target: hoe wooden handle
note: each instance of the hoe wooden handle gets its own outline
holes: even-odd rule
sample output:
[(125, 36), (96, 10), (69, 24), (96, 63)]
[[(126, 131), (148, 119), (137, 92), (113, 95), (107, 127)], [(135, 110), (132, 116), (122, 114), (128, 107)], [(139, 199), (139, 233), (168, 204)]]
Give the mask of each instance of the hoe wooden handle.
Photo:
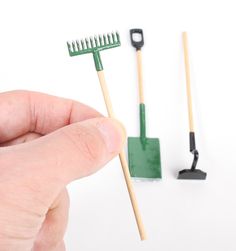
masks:
[[(144, 227), (138, 207), (137, 200), (134, 191), (129, 171), (128, 164), (126, 159), (124, 149), (119, 155), (119, 156), (122, 167), (123, 172), (130, 198), (134, 213), (139, 232), (141, 240), (145, 240), (146, 239), (146, 235)], [(114, 118), (115, 118), (114, 114), (110, 97), (106, 83), (103, 71), (98, 71), (98, 76), (102, 91), (107, 110), (109, 117)]]
[(188, 104), (188, 108), (189, 122), (189, 126), (190, 132), (194, 132), (193, 114), (192, 109), (192, 98), (191, 93), (190, 76), (190, 71), (189, 56), (188, 47), (187, 32), (183, 32), (183, 39), (184, 55), (185, 63), (186, 81), (187, 94)]

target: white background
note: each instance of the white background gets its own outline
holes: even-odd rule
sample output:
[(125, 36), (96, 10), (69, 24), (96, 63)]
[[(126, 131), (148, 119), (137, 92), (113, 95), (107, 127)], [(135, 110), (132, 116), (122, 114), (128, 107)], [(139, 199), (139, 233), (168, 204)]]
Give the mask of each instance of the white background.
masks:
[[(103, 170), (92, 176), (75, 182), (69, 186), (71, 200), (70, 219), (65, 239), (68, 251), (119, 251), (123, 250), (142, 251), (232, 251), (236, 250), (236, 205), (235, 201), (236, 181), (235, 133), (236, 79), (236, 18), (234, 1), (192, 1), (168, 1), (114, 1), (108, 0), (92, 1), (52, 1), (0, 0), (0, 81), (1, 91), (17, 89), (27, 89), (75, 99), (90, 105), (102, 112), (106, 113), (91, 55), (69, 58), (66, 46), (66, 41), (115, 30), (120, 31), (122, 47), (103, 52), (102, 56), (108, 85), (117, 117), (125, 124), (129, 136), (138, 135), (138, 99), (135, 52), (129, 42), (129, 29), (134, 27), (143, 28), (145, 37), (145, 46), (143, 50), (143, 60), (148, 128), (148, 135), (160, 138), (161, 144), (163, 179), (157, 182), (135, 182), (134, 185), (140, 208), (148, 235), (148, 240), (144, 242), (140, 241), (118, 158), (108, 164)], [(177, 172), (181, 169), (191, 167), (192, 156), (188, 151), (188, 125), (181, 32), (185, 30), (189, 31), (189, 38), (194, 114), (197, 144), (200, 154), (199, 168), (208, 172), (207, 181), (184, 181), (176, 180)]]

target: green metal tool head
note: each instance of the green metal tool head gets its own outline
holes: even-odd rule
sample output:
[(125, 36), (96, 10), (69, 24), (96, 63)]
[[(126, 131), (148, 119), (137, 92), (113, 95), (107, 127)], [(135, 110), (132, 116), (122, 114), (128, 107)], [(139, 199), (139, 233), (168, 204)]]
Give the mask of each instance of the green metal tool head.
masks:
[(159, 139), (157, 138), (145, 138), (143, 141), (142, 138), (136, 137), (129, 137), (128, 140), (128, 147), (129, 167), (131, 176), (137, 178), (157, 179), (162, 177), (161, 170), (160, 144)]
[(140, 137), (128, 137), (128, 151), (129, 167), (131, 176), (137, 178), (158, 179), (162, 178), (161, 167), (160, 143), (158, 138), (147, 138), (146, 135), (145, 109), (145, 104), (140, 104)]
[(99, 71), (103, 70), (103, 68), (100, 56), (100, 51), (120, 46), (121, 45), (120, 41), (120, 37), (118, 33), (118, 32), (113, 33), (104, 35), (95, 36), (88, 39), (88, 38), (80, 40), (72, 41), (71, 43), (67, 42), (68, 51), (70, 56), (75, 56), (84, 54), (91, 53), (93, 54), (96, 70)]

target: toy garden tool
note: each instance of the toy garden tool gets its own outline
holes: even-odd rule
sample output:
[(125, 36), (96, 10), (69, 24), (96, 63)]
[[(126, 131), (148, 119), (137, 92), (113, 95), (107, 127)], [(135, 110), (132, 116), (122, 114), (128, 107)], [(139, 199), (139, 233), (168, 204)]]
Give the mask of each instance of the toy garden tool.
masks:
[(207, 175), (207, 174), (199, 169), (195, 169), (199, 158), (199, 153), (196, 148), (195, 139), (195, 135), (193, 123), (192, 102), (191, 94), (190, 81), (190, 71), (189, 60), (188, 49), (187, 38), (187, 34), (185, 31), (183, 34), (183, 39), (184, 55), (185, 61), (186, 81), (187, 94), (188, 104), (188, 108), (189, 124), (190, 134), (189, 132), (190, 147), (190, 151), (194, 156), (193, 162), (191, 168), (192, 169), (185, 169), (179, 172), (178, 179), (190, 179), (205, 180)]
[(143, 88), (142, 67), (141, 49), (144, 44), (143, 30), (139, 29), (130, 29), (131, 43), (136, 49), (137, 58), (138, 74), (139, 97), (140, 101), (139, 107), (140, 125), (140, 137), (128, 137), (128, 150), (129, 164), (130, 172), (132, 177), (141, 178), (145, 178), (154, 179), (162, 177), (161, 170), (160, 147), (160, 143), (158, 138), (147, 138), (146, 135), (145, 107), (144, 100)]
[[(70, 56), (75, 56), (84, 54), (89, 53), (93, 54), (94, 61), (101, 87), (108, 114), (110, 118), (115, 118), (110, 97), (109, 94), (104, 75), (103, 67), (100, 55), (100, 51), (107, 49), (116, 47), (120, 45), (120, 39), (118, 33), (113, 33), (111, 34), (105, 35), (83, 40), (70, 43), (67, 43), (68, 48)], [(119, 156), (122, 167), (125, 179), (131, 202), (134, 212), (141, 240), (146, 240), (146, 235), (142, 221), (141, 216), (139, 212), (137, 202), (134, 191), (132, 183), (130, 176), (129, 169), (126, 159), (124, 149), (119, 155)]]

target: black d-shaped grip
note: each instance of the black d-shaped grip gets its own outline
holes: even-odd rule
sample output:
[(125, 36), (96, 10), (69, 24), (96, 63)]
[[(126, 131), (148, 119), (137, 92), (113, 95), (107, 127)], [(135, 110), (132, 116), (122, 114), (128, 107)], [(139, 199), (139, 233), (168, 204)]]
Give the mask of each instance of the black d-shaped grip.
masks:
[(141, 48), (144, 44), (144, 40), (143, 33), (142, 29), (131, 29), (130, 32), (131, 42), (134, 47), (138, 50), (142, 49)]

